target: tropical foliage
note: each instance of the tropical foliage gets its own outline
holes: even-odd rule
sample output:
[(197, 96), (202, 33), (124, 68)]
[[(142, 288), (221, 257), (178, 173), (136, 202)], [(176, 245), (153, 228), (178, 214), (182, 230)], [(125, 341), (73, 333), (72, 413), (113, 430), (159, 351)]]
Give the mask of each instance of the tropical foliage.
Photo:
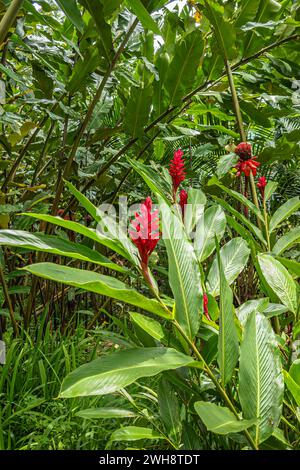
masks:
[[(299, 103), (299, 7), (298, 2), (266, 0), (239, 1), (83, 0), (0, 1), (0, 31), (1, 59), (0, 67), (1, 111), (0, 275), (2, 287), (0, 313), (0, 346), (7, 344), (6, 362), (0, 368), (0, 449), (126, 448), (177, 449), (300, 449), (300, 309), (299, 288), (300, 266)], [(125, 209), (136, 204), (128, 218)]]

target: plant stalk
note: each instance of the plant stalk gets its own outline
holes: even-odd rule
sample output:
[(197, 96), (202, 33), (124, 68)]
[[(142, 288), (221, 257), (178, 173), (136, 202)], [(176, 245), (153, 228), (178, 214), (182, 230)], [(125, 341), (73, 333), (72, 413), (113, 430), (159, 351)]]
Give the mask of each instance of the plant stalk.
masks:
[(24, 1), (25, 0), (12, 0), (12, 1), (5, 13), (1, 21), (0, 26), (0, 47), (1, 47), (6, 38), (7, 35), (10, 28), (13, 24), (22, 5)]
[(3, 271), (1, 265), (0, 268), (0, 279), (2, 286), (5, 299), (8, 307), (9, 313), (13, 328), (14, 336), (17, 337), (19, 336), (19, 330), (18, 325), (15, 319), (14, 312), (14, 311), (9, 293), (8, 288)]

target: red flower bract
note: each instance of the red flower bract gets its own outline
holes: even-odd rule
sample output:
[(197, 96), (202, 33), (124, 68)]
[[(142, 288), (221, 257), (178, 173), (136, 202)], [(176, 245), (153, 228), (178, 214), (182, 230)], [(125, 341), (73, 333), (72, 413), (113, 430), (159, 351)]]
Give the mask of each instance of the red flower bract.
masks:
[(245, 176), (249, 177), (252, 171), (253, 176), (256, 176), (257, 171), (257, 167), (259, 167), (260, 163), (254, 160), (258, 157), (252, 157), (252, 158), (245, 161), (240, 160), (235, 166), (237, 168), (238, 172), (237, 171), (237, 176), (240, 176), (244, 172)]
[(239, 143), (235, 149), (235, 153), (239, 156), (239, 158), (244, 161), (251, 159), (252, 155), (252, 148), (250, 144), (246, 142), (241, 142), (240, 145)]
[(185, 164), (183, 157), (182, 159), (183, 153), (180, 149), (176, 151), (175, 150), (173, 158), (170, 163), (170, 165), (169, 172), (172, 178), (173, 184), (173, 191), (175, 197), (178, 188), (181, 182), (184, 181), (186, 174), (184, 166)]
[(145, 201), (140, 206), (140, 214), (136, 213), (134, 218), (131, 223), (132, 228), (129, 232), (131, 239), (138, 249), (141, 260), (141, 266), (144, 273), (147, 271), (149, 258), (158, 243), (160, 235), (159, 232), (159, 220), (158, 215), (159, 211), (157, 210), (152, 211), (152, 201), (150, 197), (147, 197)]
[(257, 186), (260, 190), (260, 192), (261, 192), (263, 196), (264, 194), (264, 190), (267, 184), (267, 181), (265, 177), (264, 176), (260, 177), (258, 181)]
[(204, 293), (203, 296), (203, 309), (206, 317), (210, 322), (211, 320), (208, 309), (208, 297), (206, 293)]
[(179, 199), (180, 197), (179, 204), (180, 205), (182, 212), (182, 216), (184, 217), (185, 206), (187, 203), (188, 197), (188, 193), (183, 189), (182, 189), (179, 194)]

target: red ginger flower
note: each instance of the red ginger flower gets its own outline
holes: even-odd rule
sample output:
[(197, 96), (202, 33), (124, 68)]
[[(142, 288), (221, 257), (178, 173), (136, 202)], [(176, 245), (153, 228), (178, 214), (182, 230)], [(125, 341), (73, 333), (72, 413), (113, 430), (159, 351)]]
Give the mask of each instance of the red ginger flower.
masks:
[(234, 166), (237, 168), (238, 172), (237, 171), (237, 176), (240, 176), (244, 172), (245, 176), (249, 177), (252, 171), (253, 176), (256, 176), (257, 172), (257, 167), (259, 167), (260, 163), (254, 160), (258, 157), (253, 157), (245, 161), (241, 160)]
[(182, 189), (179, 194), (179, 199), (180, 197), (179, 204), (180, 205), (182, 212), (182, 216), (184, 219), (185, 206), (187, 203), (188, 197), (188, 193), (183, 189)]
[(250, 144), (246, 142), (241, 142), (241, 143), (237, 145), (235, 149), (235, 153), (239, 156), (240, 160), (246, 161), (247, 160), (251, 159), (252, 155), (252, 148)]
[(252, 148), (250, 144), (246, 142), (242, 142), (235, 147), (235, 152), (239, 157), (239, 162), (234, 166), (238, 169), (237, 176), (240, 176), (243, 172), (247, 178), (252, 173), (255, 177), (257, 172), (257, 167), (260, 166), (260, 163), (256, 161), (257, 156), (252, 156)]
[(170, 165), (169, 172), (172, 178), (173, 183), (173, 187), (174, 201), (175, 199), (176, 193), (179, 186), (182, 181), (184, 181), (186, 174), (184, 166), (185, 164), (183, 157), (182, 159), (183, 153), (181, 149), (180, 149), (176, 151), (175, 150), (173, 158), (170, 163)]
[(135, 217), (131, 224), (133, 228), (129, 233), (132, 240), (138, 249), (141, 260), (141, 265), (145, 279), (149, 282), (148, 265), (149, 257), (155, 248), (159, 240), (160, 235), (159, 232), (159, 220), (158, 215), (159, 211), (157, 210), (152, 211), (152, 201), (150, 197), (147, 197), (145, 201), (140, 206), (140, 214), (135, 212)]
[(203, 309), (206, 317), (210, 322), (211, 320), (208, 309), (208, 297), (206, 293), (204, 293), (203, 296)]
[(261, 177), (260, 177), (258, 181), (257, 186), (259, 188), (262, 198), (264, 198), (265, 188), (267, 184), (267, 181), (265, 177), (263, 176)]

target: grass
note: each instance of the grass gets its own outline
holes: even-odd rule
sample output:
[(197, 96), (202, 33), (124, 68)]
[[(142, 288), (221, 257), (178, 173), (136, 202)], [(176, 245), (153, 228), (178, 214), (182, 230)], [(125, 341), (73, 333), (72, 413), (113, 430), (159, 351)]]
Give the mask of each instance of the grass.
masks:
[(12, 339), (8, 333), (4, 339), (7, 346), (6, 364), (0, 367), (0, 450), (41, 449), (39, 450), (80, 449), (91, 450), (105, 448), (111, 432), (120, 427), (121, 422), (115, 419), (104, 420), (86, 419), (76, 416), (77, 412), (87, 408), (103, 406), (117, 407), (128, 406), (128, 402), (120, 395), (100, 397), (86, 397), (78, 399), (58, 399), (61, 382), (68, 373), (80, 365), (93, 359), (100, 354), (106, 353), (114, 347), (113, 343), (104, 338), (99, 334), (88, 334), (85, 329), (78, 327), (75, 333), (71, 336), (64, 336), (59, 333), (51, 331), (49, 325), (45, 332), (41, 326), (33, 334), (28, 335), (23, 331), (20, 339)]

